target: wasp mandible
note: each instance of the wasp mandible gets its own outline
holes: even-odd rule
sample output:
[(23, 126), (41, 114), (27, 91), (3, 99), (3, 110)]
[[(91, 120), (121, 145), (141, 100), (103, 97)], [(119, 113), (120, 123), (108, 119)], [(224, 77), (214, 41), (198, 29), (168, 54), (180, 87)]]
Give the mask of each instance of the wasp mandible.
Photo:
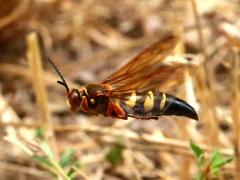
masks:
[(134, 58), (121, 68), (101, 82), (88, 84), (80, 89), (72, 88), (71, 90), (68, 86), (63, 76), (53, 62), (49, 58), (49, 61), (58, 74), (62, 81), (57, 81), (57, 83), (65, 87), (69, 106), (72, 111), (82, 111), (97, 115), (101, 114), (115, 118), (128, 119), (129, 116), (137, 119), (157, 119), (163, 115), (169, 115), (184, 116), (198, 121), (198, 116), (193, 107), (183, 100), (172, 95), (162, 92), (162, 88), (168, 85), (172, 81), (176, 80), (176, 76), (180, 75), (184, 65), (180, 63), (176, 63), (171, 65), (165, 64), (164, 61), (168, 55), (172, 52), (177, 43), (177, 37), (173, 35), (168, 35), (148, 47), (141, 52)]

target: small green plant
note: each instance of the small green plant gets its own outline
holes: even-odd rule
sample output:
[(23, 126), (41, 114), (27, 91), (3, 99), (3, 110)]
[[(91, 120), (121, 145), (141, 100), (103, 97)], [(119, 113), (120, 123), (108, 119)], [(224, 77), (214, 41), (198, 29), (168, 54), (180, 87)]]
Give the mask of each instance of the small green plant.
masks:
[(69, 148), (67, 149), (61, 154), (59, 162), (57, 162), (53, 152), (46, 140), (44, 140), (44, 133), (45, 133), (44, 129), (40, 128), (38, 128), (35, 133), (35, 137), (40, 151), (32, 156), (32, 159), (38, 163), (40, 165), (51, 172), (54, 177), (59, 177), (60, 175), (63, 179), (67, 180), (71, 180), (77, 175), (76, 170), (80, 168), (80, 164), (77, 158), (75, 149)]
[(220, 171), (222, 167), (233, 160), (233, 157), (224, 158), (222, 154), (218, 151), (220, 150), (214, 150), (211, 155), (210, 158), (207, 159), (204, 154), (204, 151), (197, 145), (193, 143), (190, 143), (190, 147), (192, 151), (193, 151), (197, 161), (198, 169), (198, 173), (194, 179), (196, 180), (200, 180), (211, 179), (211, 178), (216, 177), (220, 175)]
[(109, 152), (108, 152), (106, 156), (106, 160), (113, 165), (117, 165), (122, 163), (123, 159), (122, 152), (123, 151), (122, 147), (118, 146), (115, 146), (111, 148)]
[(87, 179), (84, 174), (80, 171), (80, 164), (76, 155), (76, 151), (74, 149), (70, 148), (66, 149), (62, 154), (59, 159), (59, 162), (56, 158), (56, 156), (48, 143), (45, 139), (45, 130), (42, 128), (38, 128), (35, 132), (35, 139), (33, 140), (28, 140), (22, 137), (20, 138), (14, 137), (4, 137), (4, 141), (5, 140), (19, 147), (20, 148), (34, 160), (38, 164), (47, 170), (51, 174), (53, 178), (57, 179), (68, 180), (72, 180), (77, 174), (84, 178), (82, 179)]
[(121, 164), (123, 161), (123, 149), (124, 139), (122, 137), (118, 137), (116, 140), (116, 144), (108, 151), (105, 157), (108, 162), (112, 165), (115, 166)]

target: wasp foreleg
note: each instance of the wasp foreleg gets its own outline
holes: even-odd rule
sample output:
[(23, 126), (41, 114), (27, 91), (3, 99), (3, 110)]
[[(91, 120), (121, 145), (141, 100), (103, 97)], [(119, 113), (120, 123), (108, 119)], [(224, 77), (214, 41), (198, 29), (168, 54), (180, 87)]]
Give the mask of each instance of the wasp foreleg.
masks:
[(89, 108), (88, 107), (88, 101), (86, 97), (85, 96), (82, 98), (81, 107), (82, 111), (84, 112), (88, 112)]

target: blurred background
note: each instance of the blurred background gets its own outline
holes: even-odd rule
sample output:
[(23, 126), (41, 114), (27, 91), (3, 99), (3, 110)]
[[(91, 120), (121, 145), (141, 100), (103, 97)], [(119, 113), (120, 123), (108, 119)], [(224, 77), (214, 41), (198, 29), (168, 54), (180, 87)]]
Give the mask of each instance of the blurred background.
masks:
[[(240, 5), (238, 0), (103, 0), (0, 0), (0, 7), (0, 179), (28, 180), (37, 179), (87, 179), (126, 180), (185, 179), (202, 178), (201, 173), (206, 174), (205, 179), (240, 179), (239, 134), (239, 89)], [(185, 70), (182, 76), (183, 82), (170, 91), (175, 95), (187, 101), (197, 110), (199, 117), (198, 122), (186, 118), (161, 116), (158, 120), (151, 120), (143, 121), (129, 118), (127, 121), (99, 116), (93, 116), (83, 113), (71, 113), (66, 103), (65, 89), (56, 83), (59, 78), (46, 59), (45, 55), (49, 55), (62, 73), (71, 87), (80, 87), (90, 82), (99, 82), (127, 62), (143, 48), (170, 32), (179, 35), (179, 41), (175, 52), (177, 56), (183, 55), (191, 58), (191, 68)], [(216, 155), (219, 159), (224, 158), (234, 157), (233, 161), (223, 166), (218, 174), (214, 174), (211, 164), (216, 148), (221, 155)], [(190, 149), (190, 141), (201, 148), (194, 148)], [(202, 152), (205, 158), (195, 159)]]

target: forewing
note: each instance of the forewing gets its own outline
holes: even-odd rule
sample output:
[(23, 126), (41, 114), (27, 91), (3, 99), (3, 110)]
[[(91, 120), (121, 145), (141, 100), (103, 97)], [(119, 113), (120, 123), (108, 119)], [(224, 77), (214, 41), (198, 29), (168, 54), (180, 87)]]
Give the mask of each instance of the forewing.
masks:
[(128, 63), (116, 72), (110, 76), (104, 81), (101, 83), (110, 85), (112, 88), (112, 90), (108, 92), (113, 97), (118, 97), (125, 93), (130, 93), (133, 91), (142, 92), (146, 91), (150, 89), (154, 89), (158, 88), (165, 89), (174, 84), (178, 81), (179, 75), (183, 69), (183, 64), (179, 63), (170, 64), (166, 63), (163, 63), (163, 61), (173, 50), (177, 42), (177, 38), (174, 36), (168, 36), (163, 39), (151, 45), (134, 58)]

